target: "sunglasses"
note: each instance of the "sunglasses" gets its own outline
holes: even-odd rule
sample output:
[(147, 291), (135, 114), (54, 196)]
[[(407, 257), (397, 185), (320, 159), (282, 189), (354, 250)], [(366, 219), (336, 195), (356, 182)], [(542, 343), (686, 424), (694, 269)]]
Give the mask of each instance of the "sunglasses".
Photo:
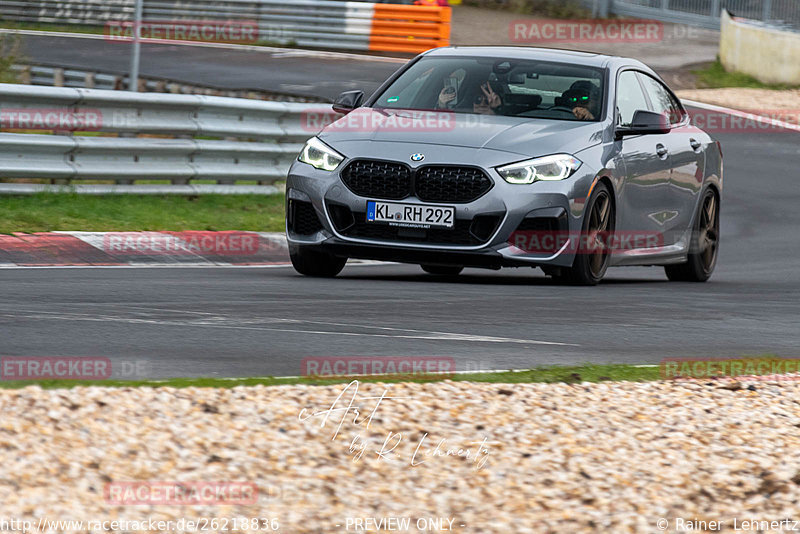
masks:
[(573, 103), (586, 102), (590, 100), (590, 96), (574, 96), (572, 97), (568, 97), (567, 100), (571, 103)]

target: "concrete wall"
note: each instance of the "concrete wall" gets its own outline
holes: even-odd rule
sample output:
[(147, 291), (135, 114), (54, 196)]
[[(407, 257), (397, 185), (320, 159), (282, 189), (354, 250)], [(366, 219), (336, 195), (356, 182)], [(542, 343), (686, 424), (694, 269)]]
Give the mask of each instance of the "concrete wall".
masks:
[(764, 83), (776, 83), (800, 85), (800, 33), (772, 29), (749, 22), (741, 21), (733, 18), (724, 10), (721, 19), (720, 59), (726, 70), (739, 71), (753, 76)]

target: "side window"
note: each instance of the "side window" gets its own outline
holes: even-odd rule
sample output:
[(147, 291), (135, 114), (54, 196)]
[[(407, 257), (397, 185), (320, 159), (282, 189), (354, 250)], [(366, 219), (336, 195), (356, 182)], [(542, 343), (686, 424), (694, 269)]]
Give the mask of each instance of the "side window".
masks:
[(635, 111), (640, 110), (649, 110), (647, 102), (635, 72), (633, 71), (625, 71), (618, 77), (617, 92), (617, 100), (616, 104), (618, 119), (618, 125), (623, 126), (627, 126), (631, 124)]
[(653, 78), (644, 74), (640, 74), (643, 84), (653, 106), (655, 112), (667, 115), (670, 119), (670, 123), (674, 126), (683, 120), (683, 114), (679, 105), (666, 88), (659, 82)]

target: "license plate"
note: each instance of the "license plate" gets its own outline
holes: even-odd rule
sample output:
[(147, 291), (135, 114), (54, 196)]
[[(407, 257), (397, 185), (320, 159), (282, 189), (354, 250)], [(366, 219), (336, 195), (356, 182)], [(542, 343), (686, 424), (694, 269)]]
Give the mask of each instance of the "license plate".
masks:
[(455, 207), (383, 202), (373, 201), (368, 201), (366, 218), (367, 222), (380, 222), (392, 225), (416, 228), (443, 227), (450, 228), (454, 227), (455, 213)]

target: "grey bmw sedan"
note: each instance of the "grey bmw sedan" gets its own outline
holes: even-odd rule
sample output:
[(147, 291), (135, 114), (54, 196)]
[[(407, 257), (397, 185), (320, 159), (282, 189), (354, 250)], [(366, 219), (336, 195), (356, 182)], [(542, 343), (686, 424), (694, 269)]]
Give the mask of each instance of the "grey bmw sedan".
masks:
[(332, 108), (342, 116), (307, 142), (287, 177), (286, 229), (292, 263), (299, 273), (312, 276), (336, 276), (350, 257), (418, 264), (432, 275), (456, 275), (464, 268), (537, 267), (558, 280), (583, 285), (596, 285), (611, 266), (660, 265), (672, 281), (707, 281), (714, 269), (718, 256), (720, 203), (722, 188), (722, 154), (720, 144), (694, 125), (678, 98), (655, 72), (637, 60), (571, 51), (514, 47), (450, 47), (431, 50), (411, 60), (366, 100), (360, 90), (341, 94)]

